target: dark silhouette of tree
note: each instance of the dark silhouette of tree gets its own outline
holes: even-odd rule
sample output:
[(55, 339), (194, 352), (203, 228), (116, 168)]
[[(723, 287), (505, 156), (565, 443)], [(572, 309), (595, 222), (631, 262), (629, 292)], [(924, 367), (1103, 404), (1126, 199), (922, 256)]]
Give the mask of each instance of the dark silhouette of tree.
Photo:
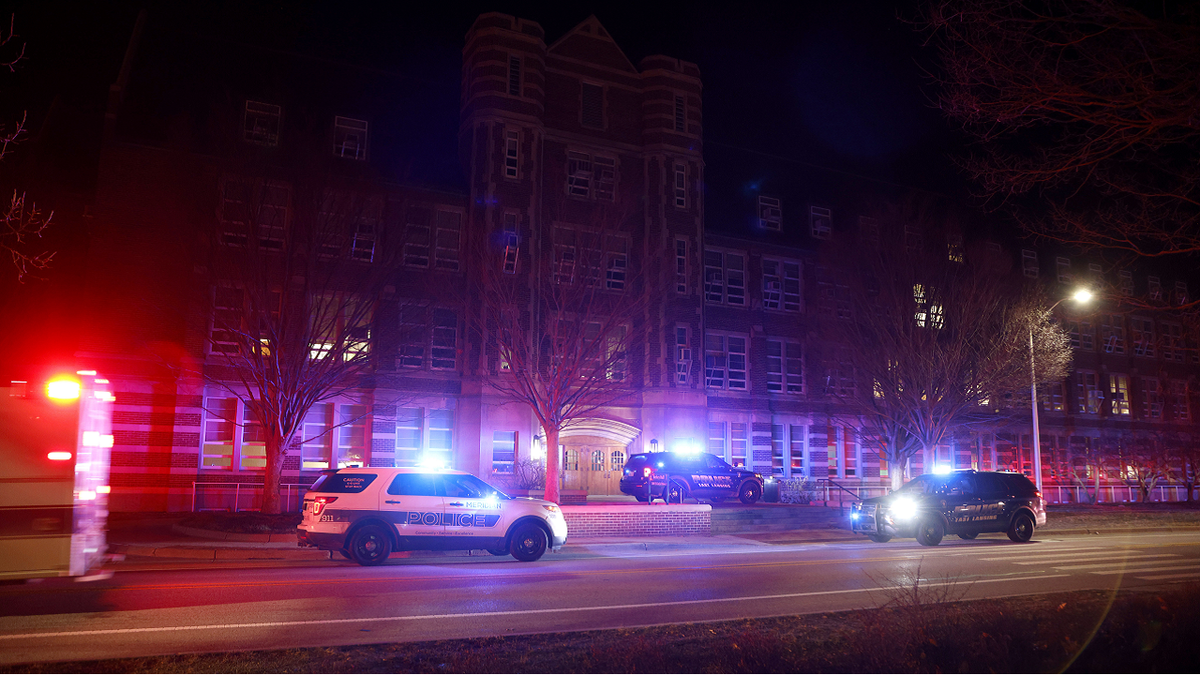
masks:
[(828, 346), (826, 392), (837, 404), (836, 416), (863, 429), (864, 445), (871, 446), (887, 464), (893, 487), (899, 487), (905, 467), (914, 453), (975, 432), (993, 429), (1029, 414), (1032, 330), (1035, 371), (1039, 382), (1061, 381), (1072, 359), (1068, 334), (1051, 319), (1048, 301), (1021, 277), (1012, 275), (993, 251), (947, 243), (946, 232), (921, 204), (908, 204), (880, 217), (879, 234), (831, 250), (827, 265), (818, 271), (820, 301), (830, 306), (819, 310), (829, 315), (824, 343)]
[(638, 377), (635, 348), (643, 343), (647, 302), (646, 275), (636, 272), (645, 268), (632, 254), (629, 238), (618, 229), (619, 217), (601, 214), (589, 227), (556, 228), (553, 235), (537, 243), (541, 249), (531, 251), (517, 230), (495, 232), (474, 247), (471, 294), (479, 303), (475, 329), (485, 336), (491, 361), (490, 387), (529, 408), (545, 433), (546, 461), (545, 499), (558, 502), (561, 476), (558, 436), (564, 429), (631, 394), (631, 385)]
[(1200, 14), (1190, 2), (1136, 7), (1114, 0), (930, 0), (915, 23), (936, 48), (942, 68), (932, 77), (940, 87), (937, 104), (974, 142), (973, 151), (960, 162), (979, 185), (979, 194), (994, 206), (1011, 205), (1031, 232), (1060, 242), (1138, 257), (1178, 256), (1200, 252), (1200, 167), (1194, 160), (1200, 150), (1200, 77)]
[[(48, 268), (54, 256), (54, 252), (37, 250), (33, 242), (38, 239), (51, 224), (53, 212), (45, 212), (29, 199), (24, 191), (14, 190), (6, 206), (0, 206), (0, 219), (4, 220), (0, 231), (0, 248), (12, 261), (19, 281), (40, 270)], [(24, 58), (25, 44), (15, 41), (15, 16), (11, 16), (8, 32), (0, 31), (0, 68), (7, 68), (11, 73)], [(10, 125), (0, 122), (0, 161), (22, 140), (25, 133), (26, 115), (22, 115), (20, 120)]]

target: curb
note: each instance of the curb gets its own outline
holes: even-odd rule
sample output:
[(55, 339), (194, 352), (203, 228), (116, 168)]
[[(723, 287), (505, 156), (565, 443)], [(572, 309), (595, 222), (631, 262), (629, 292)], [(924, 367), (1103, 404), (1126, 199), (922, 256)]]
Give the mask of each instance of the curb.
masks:
[(223, 560), (330, 560), (331, 552), (314, 549), (252, 548), (229, 548), (177, 545), (159, 546), (146, 546), (113, 544), (109, 546), (110, 551), (128, 556), (214, 561)]

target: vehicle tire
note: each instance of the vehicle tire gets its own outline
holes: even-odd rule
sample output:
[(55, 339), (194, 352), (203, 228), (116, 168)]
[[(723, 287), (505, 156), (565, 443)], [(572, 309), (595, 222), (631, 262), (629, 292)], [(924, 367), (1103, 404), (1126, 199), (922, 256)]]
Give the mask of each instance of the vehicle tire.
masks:
[(635, 497), (638, 502), (644, 503), (648, 502), (649, 498), (648, 496), (637, 496)]
[(511, 553), (506, 549), (487, 549), (487, 552), (492, 555), (500, 557), (507, 556)]
[(1030, 541), (1034, 533), (1035, 527), (1033, 519), (1026, 513), (1018, 513), (1013, 520), (1007, 532), (1009, 539), (1014, 542), (1023, 543)]
[(378, 565), (386, 561), (391, 552), (391, 540), (387, 533), (382, 527), (375, 525), (367, 525), (357, 531), (351, 539), (349, 546), (350, 557), (357, 563), (364, 566), (373, 566)]
[(526, 523), (517, 527), (512, 534), (510, 546), (512, 556), (521, 562), (533, 562), (542, 557), (548, 546), (547, 533), (540, 527), (532, 523)]
[(936, 518), (927, 518), (919, 523), (917, 529), (916, 536), (917, 542), (924, 546), (937, 546), (944, 537), (944, 526), (940, 519)]
[(957, 535), (962, 539), (967, 540), (973, 540), (978, 536), (978, 532), (972, 532), (963, 532)]
[(684, 500), (688, 497), (688, 488), (686, 483), (679, 479), (670, 479), (665, 495), (667, 504), (674, 503), (682, 504)]
[(868, 537), (872, 542), (879, 543), (886, 543), (890, 541), (892, 537), (887, 535), (879, 534), (869, 534)]
[(747, 481), (739, 488), (739, 500), (744, 504), (753, 504), (757, 502), (762, 495), (762, 488), (756, 481)]

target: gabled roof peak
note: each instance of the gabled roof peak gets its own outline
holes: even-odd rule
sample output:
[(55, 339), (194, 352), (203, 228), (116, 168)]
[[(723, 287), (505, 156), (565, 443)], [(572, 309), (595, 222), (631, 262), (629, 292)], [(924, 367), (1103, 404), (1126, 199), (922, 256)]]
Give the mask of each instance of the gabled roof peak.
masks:
[(639, 72), (593, 13), (553, 43), (548, 48), (549, 53), (559, 53), (565, 56), (577, 56), (578, 44), (590, 38), (603, 42), (601, 49), (605, 58), (597, 59), (608, 63), (606, 64), (635, 73)]

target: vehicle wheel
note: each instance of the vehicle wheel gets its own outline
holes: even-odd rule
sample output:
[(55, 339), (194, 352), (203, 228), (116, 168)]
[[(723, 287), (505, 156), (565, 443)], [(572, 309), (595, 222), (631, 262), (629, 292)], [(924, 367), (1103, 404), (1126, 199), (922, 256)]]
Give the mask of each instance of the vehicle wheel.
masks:
[(968, 540), (973, 540), (978, 536), (978, 532), (964, 532), (957, 534), (961, 539)]
[(753, 504), (758, 501), (762, 494), (762, 489), (755, 481), (747, 481), (741, 485), (739, 492), (739, 500), (744, 504)]
[(645, 503), (648, 501), (648, 496), (636, 496), (636, 499), (638, 502)]
[(1009, 538), (1014, 542), (1023, 543), (1030, 541), (1034, 533), (1035, 525), (1031, 517), (1026, 513), (1019, 513), (1013, 520), (1007, 533)]
[(349, 550), (351, 558), (360, 565), (367, 566), (378, 565), (386, 561), (391, 552), (391, 541), (386, 531), (381, 527), (374, 525), (368, 525), (357, 531), (351, 539)]
[(530, 522), (519, 526), (513, 533), (510, 546), (513, 557), (522, 562), (533, 562), (542, 557), (546, 550), (548, 545), (546, 532), (540, 527)]
[(495, 556), (501, 557), (510, 555), (508, 549), (487, 549), (488, 553)]
[(877, 534), (871, 534), (867, 536), (870, 540), (876, 543), (886, 543), (891, 540), (891, 537), (887, 535)]
[(671, 479), (668, 484), (666, 495), (666, 500), (667, 504), (674, 503), (682, 504), (684, 500), (688, 497), (688, 489), (686, 483), (678, 479)]
[(918, 526), (916, 536), (918, 543), (925, 546), (937, 546), (944, 537), (944, 526), (940, 520), (936, 518), (930, 518), (921, 522)]

